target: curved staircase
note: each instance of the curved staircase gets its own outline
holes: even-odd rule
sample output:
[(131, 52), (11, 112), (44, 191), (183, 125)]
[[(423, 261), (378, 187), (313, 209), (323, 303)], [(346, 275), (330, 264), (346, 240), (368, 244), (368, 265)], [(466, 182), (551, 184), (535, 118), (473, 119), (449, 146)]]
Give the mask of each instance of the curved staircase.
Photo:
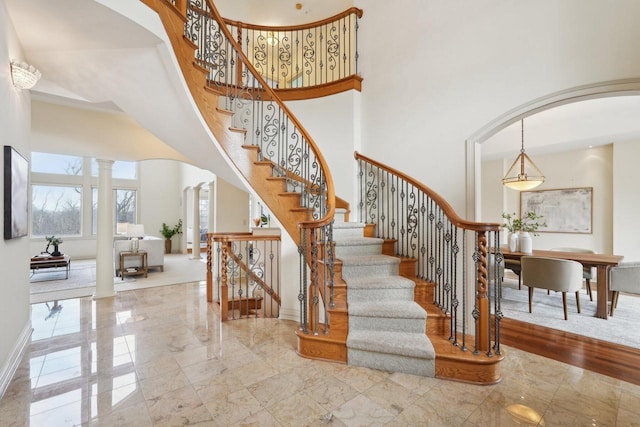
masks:
[[(458, 318), (452, 318), (446, 308), (434, 304), (435, 283), (417, 274), (416, 258), (395, 256), (395, 240), (372, 238), (371, 224), (333, 223), (337, 203), (330, 172), (322, 155), (302, 126), (253, 68), (225, 27), (214, 23), (223, 21), (209, 0), (202, 2), (206, 10), (182, 0), (175, 0), (175, 5), (162, 0), (141, 0), (158, 12), (169, 36), (192, 96), (221, 149), (246, 181), (266, 204), (298, 246), (303, 259), (299, 300), (301, 304), (301, 326), (298, 332), (298, 353), (305, 357), (346, 362), (350, 364), (484, 384), (500, 381), (499, 363), (503, 354), (482, 348), (491, 340), (491, 331), (486, 340), (482, 336), (481, 351), (468, 352), (464, 346), (465, 332), (458, 333)], [(225, 43), (225, 55), (204, 50), (192, 41), (200, 37)], [(256, 118), (268, 120), (265, 127), (254, 129), (240, 128), (236, 122), (247, 123)], [(238, 76), (238, 82), (221, 84), (216, 80), (224, 72)], [(486, 249), (481, 247), (478, 270), (483, 281)], [(495, 230), (494, 225), (464, 224), (471, 230)], [(480, 297), (479, 319), (488, 316), (484, 297)], [(208, 33), (185, 36), (185, 28), (200, 31), (204, 26)], [(216, 63), (230, 51), (235, 55), (233, 61)], [(250, 87), (243, 86), (249, 80), (258, 85)], [(459, 337), (463, 337), (462, 346), (457, 345)], [(199, 19), (205, 19), (206, 25), (199, 24)], [(283, 128), (289, 122), (292, 128)]]

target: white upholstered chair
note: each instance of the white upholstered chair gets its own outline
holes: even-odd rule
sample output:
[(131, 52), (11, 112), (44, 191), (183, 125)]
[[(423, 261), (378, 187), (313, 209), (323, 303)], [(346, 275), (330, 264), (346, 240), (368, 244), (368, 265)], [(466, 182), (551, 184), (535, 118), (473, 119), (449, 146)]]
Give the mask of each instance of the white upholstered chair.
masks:
[[(590, 301), (593, 301), (591, 286), (591, 280), (594, 276), (592, 267), (583, 267), (583, 278), (586, 282), (586, 286), (587, 294), (589, 295)], [(567, 247), (557, 247), (550, 250), (555, 251), (569, 252), (586, 253), (595, 254), (596, 252), (592, 250), (588, 249), (581, 248)]]
[(618, 266), (611, 268), (609, 272), (609, 281), (610, 291), (612, 291), (612, 298), (610, 312), (610, 316), (613, 316), (614, 310), (617, 306), (618, 297), (620, 292), (636, 294), (640, 294), (640, 263), (623, 263)]
[(579, 292), (582, 287), (582, 266), (579, 262), (561, 259), (532, 256), (523, 256), (521, 259), (521, 267), (522, 283), (529, 288), (529, 312), (532, 313), (532, 301), (534, 288), (550, 290), (562, 293), (563, 307), (565, 320), (568, 319), (567, 301), (566, 296), (567, 292), (575, 292), (577, 308), (578, 313), (581, 313), (579, 296)]

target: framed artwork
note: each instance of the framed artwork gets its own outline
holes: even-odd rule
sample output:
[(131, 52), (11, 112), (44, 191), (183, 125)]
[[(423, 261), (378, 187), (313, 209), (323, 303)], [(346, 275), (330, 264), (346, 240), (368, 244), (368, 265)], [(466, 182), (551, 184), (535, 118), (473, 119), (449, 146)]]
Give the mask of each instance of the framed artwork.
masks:
[(531, 211), (543, 216), (542, 220), (547, 225), (539, 228), (537, 232), (575, 233), (592, 234), (593, 187), (584, 187), (582, 188), (572, 188), (534, 191), (524, 191), (520, 193), (520, 213)]
[(26, 236), (28, 233), (28, 181), (29, 165), (27, 160), (14, 149), (10, 146), (4, 146), (4, 239), (6, 240)]

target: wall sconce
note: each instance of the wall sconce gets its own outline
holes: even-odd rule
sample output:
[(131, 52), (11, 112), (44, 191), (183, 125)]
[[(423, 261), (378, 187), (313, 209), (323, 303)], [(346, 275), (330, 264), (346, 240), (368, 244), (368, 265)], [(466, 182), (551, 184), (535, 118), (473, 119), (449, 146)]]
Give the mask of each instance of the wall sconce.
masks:
[(37, 82), (41, 77), (41, 72), (33, 66), (23, 62), (17, 62), (11, 61), (11, 73), (14, 87), (21, 90), (26, 89), (31, 89)]

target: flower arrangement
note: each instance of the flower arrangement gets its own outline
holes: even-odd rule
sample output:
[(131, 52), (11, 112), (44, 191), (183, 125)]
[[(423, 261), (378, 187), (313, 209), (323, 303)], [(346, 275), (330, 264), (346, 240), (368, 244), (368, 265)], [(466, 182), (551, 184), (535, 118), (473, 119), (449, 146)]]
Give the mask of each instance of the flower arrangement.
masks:
[(537, 231), (539, 227), (547, 226), (545, 222), (541, 222), (543, 215), (539, 215), (532, 211), (526, 211), (521, 217), (517, 217), (515, 213), (510, 214), (505, 212), (501, 213), (504, 220), (503, 226), (511, 233), (515, 233), (520, 231), (532, 233), (533, 235), (537, 235)]
[[(46, 247), (45, 252), (55, 256), (61, 255), (61, 254), (58, 249), (58, 246), (63, 242), (62, 238), (53, 236), (45, 236), (45, 239), (48, 243)], [(52, 253), (49, 252), (49, 248), (53, 245), (54, 249), (54, 252)]]

